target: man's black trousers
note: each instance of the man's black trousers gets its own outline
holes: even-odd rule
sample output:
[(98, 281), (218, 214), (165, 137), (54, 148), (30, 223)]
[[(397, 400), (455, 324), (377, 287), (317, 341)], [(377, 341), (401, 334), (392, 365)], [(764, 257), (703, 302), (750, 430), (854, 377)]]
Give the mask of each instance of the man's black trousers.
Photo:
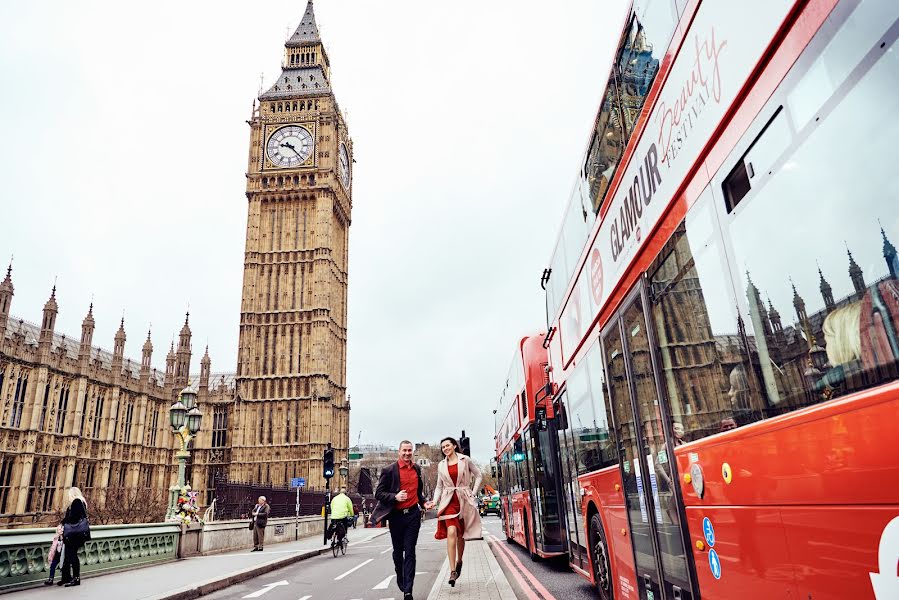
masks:
[(398, 510), (394, 510), (389, 513), (388, 522), (393, 550), (393, 558), (399, 589), (405, 593), (412, 593), (416, 566), (416, 546), (421, 524), (421, 513), (417, 505), (405, 512)]

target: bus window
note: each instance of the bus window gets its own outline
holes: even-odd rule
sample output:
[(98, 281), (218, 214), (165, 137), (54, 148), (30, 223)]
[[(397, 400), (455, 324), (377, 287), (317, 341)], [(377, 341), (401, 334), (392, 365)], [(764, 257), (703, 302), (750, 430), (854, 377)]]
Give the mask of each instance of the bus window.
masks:
[(658, 266), (650, 278), (649, 297), (661, 362), (663, 383), (669, 400), (675, 445), (714, 434), (726, 429), (760, 419), (762, 404), (757, 387), (748, 383), (749, 355), (740, 332), (743, 328), (734, 307), (736, 303), (727, 275), (728, 271), (714, 209), (712, 194), (706, 190), (660, 255)]
[(634, 13), (625, 34), (622, 47), (616, 59), (616, 70), (618, 86), (620, 90), (621, 106), (628, 137), (632, 134), (646, 97), (659, 69), (659, 55), (663, 54), (669, 45), (676, 23), (676, 19), (671, 0), (639, 0), (635, 2)]
[[(899, 133), (899, 96), (885, 93), (899, 78), (896, 37), (886, 31), (892, 21), (876, 14), (886, 6), (862, 4), (832, 36), (813, 42), (763, 110), (668, 243), (650, 277), (650, 296), (666, 390), (670, 399), (675, 433), (682, 430), (684, 442), (893, 381), (899, 376), (899, 257), (895, 245), (899, 238), (899, 183), (889, 170), (869, 168), (890, 154)], [(725, 184), (740, 160), (747, 165), (742, 199), (727, 213)], [(878, 26), (885, 36), (871, 34)]]
[(573, 371), (567, 385), (568, 392), (567, 419), (571, 432), (571, 441), (578, 476), (584, 474), (618, 464), (618, 458), (609, 429), (608, 409), (604, 392), (604, 382), (599, 345), (597, 341)]

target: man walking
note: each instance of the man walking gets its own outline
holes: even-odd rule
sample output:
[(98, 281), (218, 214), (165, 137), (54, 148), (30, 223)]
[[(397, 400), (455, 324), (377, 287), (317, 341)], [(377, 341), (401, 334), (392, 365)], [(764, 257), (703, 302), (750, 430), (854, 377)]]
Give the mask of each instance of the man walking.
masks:
[(265, 528), (267, 524), (267, 520), (271, 510), (266, 501), (266, 497), (260, 496), (252, 512), (252, 520), (250, 526), (253, 531), (253, 537), (254, 547), (252, 551), (263, 551), (265, 532)]
[(413, 446), (410, 441), (405, 440), (400, 443), (398, 461), (385, 468), (381, 473), (375, 494), (378, 504), (371, 516), (372, 523), (378, 523), (386, 519), (389, 528), (393, 550), (393, 559), (399, 588), (404, 594), (404, 600), (413, 600), (412, 592), (416, 565), (416, 556), (415, 551), (421, 524), (421, 515), (425, 500), (423, 496), (423, 480), (419, 466), (412, 462)]

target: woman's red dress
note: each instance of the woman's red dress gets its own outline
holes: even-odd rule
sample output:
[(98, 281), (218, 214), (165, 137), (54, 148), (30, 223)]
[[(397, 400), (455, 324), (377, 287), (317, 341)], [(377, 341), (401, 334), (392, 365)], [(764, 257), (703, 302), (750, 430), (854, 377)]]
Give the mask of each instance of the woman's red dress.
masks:
[[(438, 520), (437, 529), (435, 535), (435, 539), (446, 539), (448, 527), (453, 526), (457, 527), (457, 535), (464, 534), (464, 522), (457, 517), (442, 520)], [(448, 505), (437, 516), (445, 514), (459, 514), (461, 510), (461, 506), (457, 491), (455, 489), (452, 498)], [(458, 462), (457, 464), (448, 466), (449, 475), (455, 486), (457, 484), (458, 476)]]

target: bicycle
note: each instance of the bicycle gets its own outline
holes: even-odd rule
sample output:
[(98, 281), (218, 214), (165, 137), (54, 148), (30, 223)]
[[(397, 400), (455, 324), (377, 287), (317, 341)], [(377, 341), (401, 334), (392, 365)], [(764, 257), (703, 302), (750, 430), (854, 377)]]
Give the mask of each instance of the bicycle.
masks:
[(346, 530), (346, 525), (342, 519), (334, 524), (334, 531), (331, 537), (331, 549), (334, 557), (338, 557), (338, 552), (345, 556), (348, 545), (348, 540)]

